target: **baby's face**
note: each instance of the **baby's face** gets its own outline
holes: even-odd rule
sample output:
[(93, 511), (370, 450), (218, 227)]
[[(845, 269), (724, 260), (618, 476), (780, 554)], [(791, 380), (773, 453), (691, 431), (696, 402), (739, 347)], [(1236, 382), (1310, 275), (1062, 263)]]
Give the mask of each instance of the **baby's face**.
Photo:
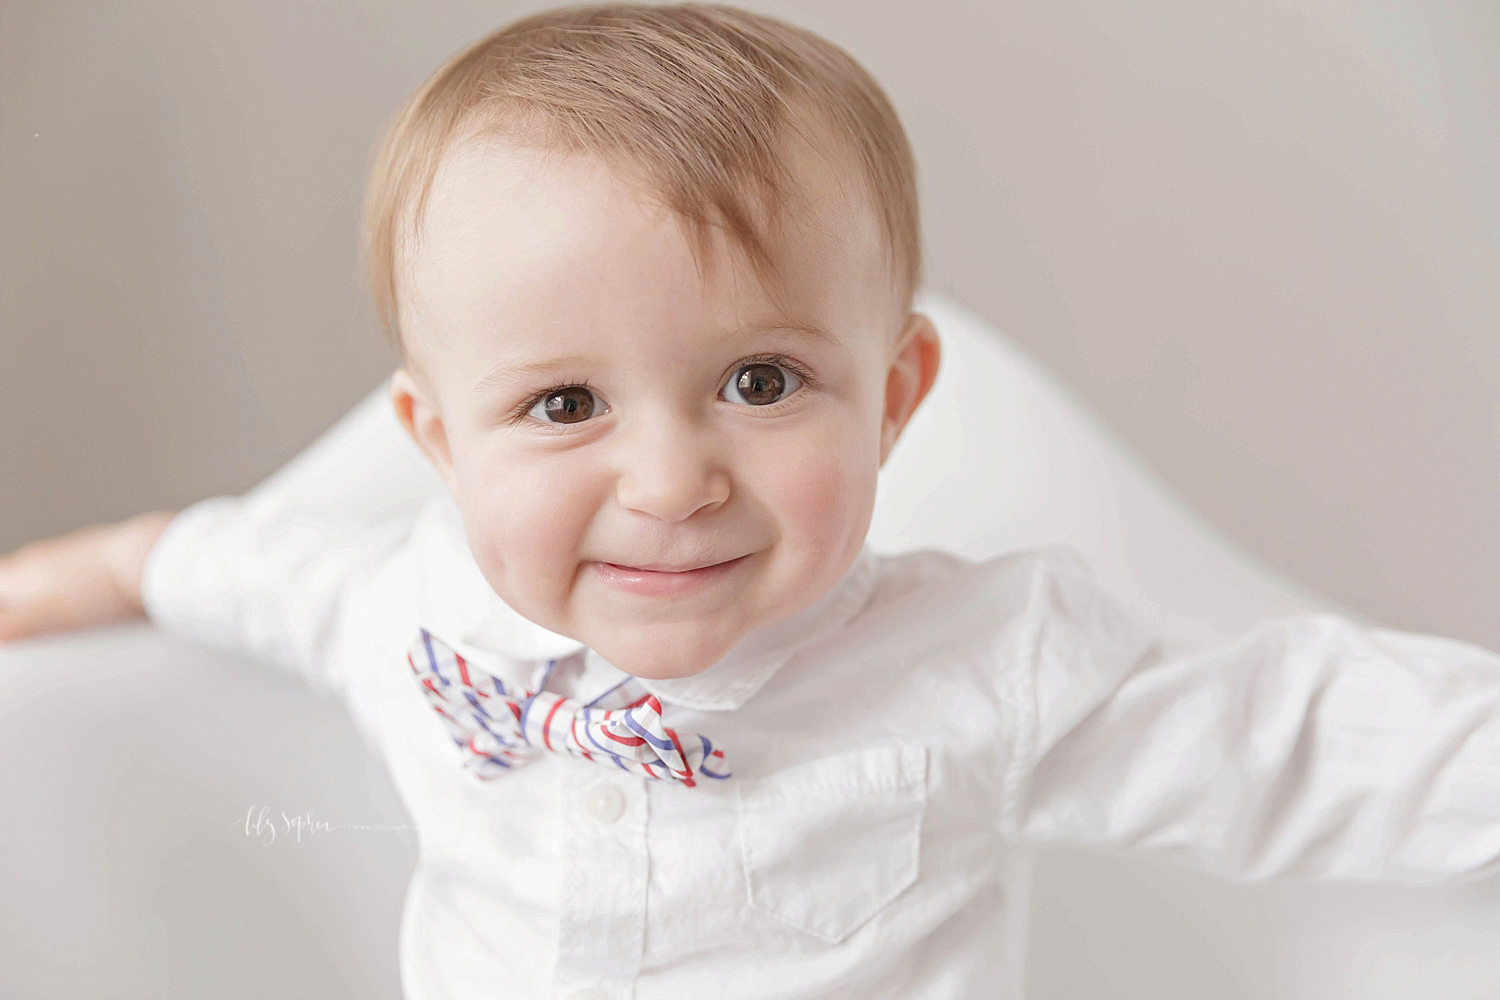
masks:
[(593, 159), (493, 142), (465, 147), (447, 160), (433, 190), (402, 313), (412, 363), (392, 380), (396, 410), (447, 482), (459, 506), (476, 563), (502, 600), (533, 621), (585, 643), (623, 671), (654, 678), (686, 676), (710, 667), (751, 630), (809, 607), (841, 577), (859, 551), (871, 518), (878, 468), (937, 371), (937, 341), (929, 322), (895, 300), (874, 215), (843, 193), (834, 174), (809, 153), (795, 167), (802, 194), (776, 252), (785, 282), (772, 297), (747, 261), (725, 243), (701, 274), (681, 225), (653, 196)]

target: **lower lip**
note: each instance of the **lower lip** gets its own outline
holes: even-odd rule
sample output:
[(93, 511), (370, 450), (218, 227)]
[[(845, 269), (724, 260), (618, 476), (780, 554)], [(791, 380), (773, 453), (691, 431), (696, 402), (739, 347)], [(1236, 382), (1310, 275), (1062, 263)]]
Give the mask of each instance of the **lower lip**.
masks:
[(744, 556), (721, 563), (688, 571), (676, 572), (652, 571), (598, 561), (589, 564), (593, 571), (607, 584), (617, 589), (642, 596), (673, 597), (688, 595), (702, 589), (723, 578), (743, 563), (749, 556)]

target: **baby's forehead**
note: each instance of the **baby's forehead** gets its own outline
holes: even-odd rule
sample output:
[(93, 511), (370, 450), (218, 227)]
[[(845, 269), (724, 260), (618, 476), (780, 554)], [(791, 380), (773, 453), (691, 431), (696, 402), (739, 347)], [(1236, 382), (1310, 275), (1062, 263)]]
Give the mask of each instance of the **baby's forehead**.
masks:
[(636, 165), (505, 138), (484, 137), (455, 148), (439, 167), (407, 265), (413, 314), (493, 298), (521, 297), (544, 286), (555, 296), (595, 297), (613, 290), (623, 301), (647, 292), (688, 297), (714, 292), (774, 309), (795, 318), (810, 307), (891, 292), (895, 283), (879, 220), (847, 166), (804, 146), (788, 149), (786, 183), (776, 199), (755, 199), (738, 232), (731, 223), (679, 205)]
[[(708, 250), (714, 236), (753, 259), (757, 242), (770, 252), (774, 242), (851, 241), (872, 247), (885, 245), (879, 214), (852, 153), (833, 143), (815, 146), (799, 133), (789, 131), (780, 145), (780, 177), (741, 180), (732, 192), (684, 191), (681, 177), (657, 175), (649, 166), (624, 155), (611, 156), (554, 145), (535, 135), (481, 134), (461, 140), (442, 155), (418, 229), (426, 231), (435, 213), (469, 219), (475, 209), (505, 199), (519, 200), (518, 208), (535, 207), (535, 198), (542, 192), (562, 201), (590, 200), (597, 211), (665, 213)], [(528, 215), (520, 224), (533, 226), (537, 218)]]

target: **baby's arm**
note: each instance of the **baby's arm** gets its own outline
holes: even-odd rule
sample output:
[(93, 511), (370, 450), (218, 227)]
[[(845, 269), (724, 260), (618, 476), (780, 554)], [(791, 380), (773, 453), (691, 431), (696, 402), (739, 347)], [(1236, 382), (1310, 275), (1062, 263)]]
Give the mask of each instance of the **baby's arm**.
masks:
[(277, 666), (314, 687), (337, 690), (343, 686), (332, 642), (350, 590), (363, 573), (400, 545), (410, 532), (415, 515), (400, 516), (373, 528), (323, 506), (287, 506), (267, 499), (222, 497), (197, 503), (176, 516), (151, 551), (143, 573), (141, 599), (153, 623), (169, 633)]
[[(230, 501), (218, 501), (220, 539), (220, 583), (233, 572), (251, 571), (246, 585), (268, 582), (272, 566), (295, 567), (299, 554), (267, 543), (289, 539), (289, 525), (319, 523), (324, 542), (299, 557), (323, 563), (326, 571), (311, 578), (327, 582), (330, 568), (356, 535), (398, 530), (431, 498), (442, 493), (441, 483), (392, 415), (387, 389), (383, 386), (369, 394), (329, 431), (233, 506), (234, 516), (228, 516)], [(258, 656), (265, 647), (266, 635), (236, 639), (230, 624), (247, 605), (239, 599), (226, 604), (224, 587), (193, 593), (188, 573), (214, 578), (214, 567), (199, 558), (193, 570), (165, 565), (177, 559), (156, 560), (157, 572), (145, 573), (155, 593), (143, 601), (142, 581), (149, 555), (174, 515), (159, 512), (37, 543), (0, 558), (0, 642), (139, 617), (147, 609), (167, 629), (236, 646)], [(306, 579), (294, 579), (282, 592), (298, 590), (310, 598)], [(199, 526), (178, 534), (210, 535), (206, 521), (192, 516)], [(174, 546), (179, 555), (207, 552), (204, 545)], [(326, 606), (326, 601), (311, 600), (304, 610)], [(311, 647), (305, 636), (297, 645), (306, 653)]]
[(141, 596), (142, 574), (148, 554), (174, 515), (156, 511), (113, 524), (96, 526), (31, 544), (0, 558), (0, 643), (139, 618), (144, 612)]
[(0, 643), (149, 616), (156, 625), (171, 633), (274, 664), (319, 687), (336, 687), (339, 681), (328, 671), (327, 644), (348, 584), (361, 568), (402, 539), (413, 518), (401, 515), (373, 528), (326, 508), (284, 505), (277, 500), (221, 497), (201, 502), (178, 514), (153, 513), (35, 543), (0, 559)]
[(1105, 598), (1084, 569), (1065, 559), (1051, 562), (1034, 589), (1033, 638), (1023, 657), (1021, 704), (1034, 707), (1024, 731), (1005, 828), (1015, 839), (1030, 843), (1066, 842), (1163, 850), (1222, 876), (1253, 881), (1289, 871), (1327, 878), (1433, 881), (1500, 869), (1500, 655), (1449, 639), (1361, 627), (1329, 614), (1271, 622), (1233, 642), (1185, 655), (1167, 655)]

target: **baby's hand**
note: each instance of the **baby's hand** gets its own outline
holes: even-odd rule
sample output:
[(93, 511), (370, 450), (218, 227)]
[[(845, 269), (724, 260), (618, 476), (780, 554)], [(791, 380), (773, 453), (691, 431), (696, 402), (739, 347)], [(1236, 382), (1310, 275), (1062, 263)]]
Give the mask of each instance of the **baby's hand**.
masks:
[(116, 524), (96, 526), (32, 544), (0, 558), (0, 643), (57, 632), (90, 627), (142, 616), (141, 579), (147, 555), (174, 515), (159, 512), (141, 515)]

